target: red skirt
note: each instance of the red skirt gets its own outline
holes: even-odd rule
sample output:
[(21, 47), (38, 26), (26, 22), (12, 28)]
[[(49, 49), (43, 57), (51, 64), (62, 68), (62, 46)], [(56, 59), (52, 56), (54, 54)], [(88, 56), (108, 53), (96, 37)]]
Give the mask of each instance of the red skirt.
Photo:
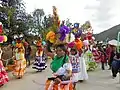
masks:
[(1, 60), (0, 61), (0, 86), (5, 84), (9, 81), (7, 73), (5, 69)]

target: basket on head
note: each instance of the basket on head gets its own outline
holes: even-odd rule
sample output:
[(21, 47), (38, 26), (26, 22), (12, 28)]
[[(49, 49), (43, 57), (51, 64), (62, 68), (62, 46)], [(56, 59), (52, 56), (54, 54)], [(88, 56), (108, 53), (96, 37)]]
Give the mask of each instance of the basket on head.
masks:
[(60, 34), (59, 33), (55, 35), (57, 36), (56, 39), (56, 43), (55, 41), (54, 46), (62, 44), (65, 44), (63, 45), (67, 44), (67, 39), (65, 38), (62, 42), (60, 39)]

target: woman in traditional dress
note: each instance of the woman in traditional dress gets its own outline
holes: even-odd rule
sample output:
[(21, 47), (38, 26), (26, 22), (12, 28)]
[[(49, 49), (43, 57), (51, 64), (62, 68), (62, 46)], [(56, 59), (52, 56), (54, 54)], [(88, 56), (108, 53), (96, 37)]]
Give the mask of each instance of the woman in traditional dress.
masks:
[(101, 61), (100, 52), (97, 48), (96, 46), (93, 46), (92, 52), (93, 54), (93, 59), (94, 59), (96, 63), (100, 63)]
[(52, 64), (51, 62), (50, 67), (53, 72), (54, 78), (48, 78), (47, 82), (46, 80), (46, 85), (45, 90), (64, 90), (62, 89), (67, 90), (73, 90), (73, 84), (69, 82), (68, 83), (64, 85), (65, 84), (61, 84), (61, 82), (66, 81), (70, 81), (70, 78), (72, 74), (72, 67), (68, 57), (66, 54), (66, 50), (64, 45), (57, 45), (56, 50), (56, 56), (51, 58), (53, 58)]
[(25, 55), (25, 51), (23, 46), (22, 43), (18, 43), (20, 44), (17, 44), (17, 47), (15, 51), (16, 52), (14, 57), (13, 58), (15, 62), (13, 72), (13, 74), (16, 78), (21, 79), (24, 75), (26, 68), (26, 61), (24, 55), (25, 57), (24, 53)]
[(1, 59), (2, 53), (1, 46), (0, 49), (0, 87), (7, 83), (9, 79), (8, 78), (8, 77), (7, 73), (4, 67)]
[(72, 65), (72, 80), (74, 83), (74, 89), (76, 85), (76, 84), (79, 80), (79, 77), (78, 76), (81, 69), (80, 68), (80, 59), (78, 51), (74, 48), (71, 48), (69, 57), (70, 59), (70, 61)]
[(44, 54), (43, 48), (41, 44), (39, 44), (38, 46), (37, 44), (37, 49), (35, 61), (32, 68), (35, 69), (40, 72), (43, 70), (45, 70), (46, 66), (47, 67)]
[(79, 53), (81, 53), (79, 57), (80, 63), (80, 72), (78, 74), (78, 80), (81, 81), (89, 79), (88, 78), (88, 76), (86, 64), (83, 51), (81, 50), (83, 49), (79, 50)]

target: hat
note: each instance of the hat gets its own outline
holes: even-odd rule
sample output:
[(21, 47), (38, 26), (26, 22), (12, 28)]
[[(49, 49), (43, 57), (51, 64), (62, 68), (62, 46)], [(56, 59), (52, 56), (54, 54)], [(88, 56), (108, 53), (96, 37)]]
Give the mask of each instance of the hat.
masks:
[(22, 48), (23, 46), (23, 44), (21, 43), (16, 43), (16, 47), (18, 48)]
[(42, 46), (42, 41), (40, 40), (38, 40), (36, 44), (37, 48), (38, 47)]

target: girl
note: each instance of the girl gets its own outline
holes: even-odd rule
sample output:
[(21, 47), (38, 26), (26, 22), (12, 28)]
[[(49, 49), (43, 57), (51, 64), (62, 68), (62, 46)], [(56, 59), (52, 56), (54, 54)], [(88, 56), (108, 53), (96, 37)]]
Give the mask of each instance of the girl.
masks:
[[(53, 90), (50, 88), (56, 89), (54, 90), (58, 90), (59, 87), (60, 89), (61, 90), (61, 89), (64, 90), (61, 88), (63, 88), (60, 82), (62, 81), (66, 81), (71, 79), (70, 78), (72, 74), (72, 67), (69, 60), (68, 56), (66, 54), (66, 49), (64, 45), (58, 45), (56, 48), (56, 55), (57, 56), (53, 57), (53, 60), (50, 66), (50, 67), (53, 72), (54, 76), (57, 76), (54, 78), (48, 78), (47, 82), (46, 83), (46, 89), (44, 90)], [(69, 84), (64, 85), (64, 88), (70, 88), (68, 89), (63, 89), (66, 90), (73, 90), (72, 83), (69, 82)]]
[(45, 70), (46, 66), (47, 67), (45, 62), (44, 53), (42, 46), (43, 45), (40, 45), (36, 48), (38, 48), (36, 54), (35, 62), (34, 63), (32, 68), (35, 69), (40, 72), (43, 70)]
[(78, 53), (76, 49), (72, 48), (71, 48), (70, 52), (71, 52), (69, 56), (71, 64), (72, 64), (72, 80), (74, 83), (74, 90), (77, 82), (78, 82), (79, 78), (78, 77), (80, 70), (80, 58)]
[(1, 46), (0, 49), (0, 87), (7, 83), (9, 79), (8, 78), (8, 77), (7, 73), (4, 67), (1, 59), (2, 53)]
[[(14, 67), (15, 65), (13, 72), (13, 74), (16, 78), (21, 79), (22, 78), (25, 72), (26, 66), (26, 61), (24, 55), (25, 51), (23, 46), (16, 49), (15, 57), (13, 57), (13, 58), (15, 62)], [(19, 45), (18, 44), (18, 46), (19, 46)]]

